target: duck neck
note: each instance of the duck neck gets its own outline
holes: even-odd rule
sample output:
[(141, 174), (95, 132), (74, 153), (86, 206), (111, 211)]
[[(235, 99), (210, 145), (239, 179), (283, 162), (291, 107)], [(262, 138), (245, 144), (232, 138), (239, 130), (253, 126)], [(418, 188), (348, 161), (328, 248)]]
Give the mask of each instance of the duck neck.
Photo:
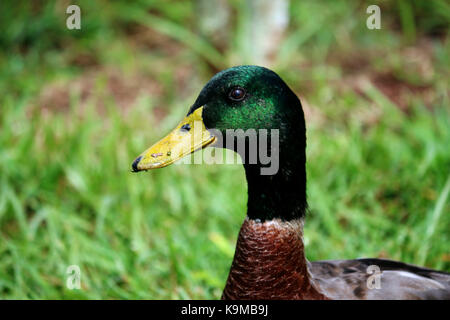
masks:
[(235, 254), (222, 299), (326, 299), (313, 283), (308, 270), (308, 263), (305, 257), (302, 237), (303, 231), (303, 219), (298, 219), (287, 222), (280, 219), (262, 222), (256, 221), (247, 217), (241, 228), (238, 239)]
[(280, 219), (284, 221), (289, 221), (302, 218), (307, 208), (306, 193), (306, 172), (305, 167), (306, 159), (305, 152), (306, 142), (305, 131), (297, 130), (295, 132), (283, 133), (280, 129), (279, 148), (272, 149), (272, 154), (270, 158), (278, 160), (278, 169), (272, 174), (268, 175), (264, 175), (262, 170), (265, 166), (259, 163), (255, 164), (244, 164), (245, 172), (248, 185), (248, 193), (247, 216), (252, 219), (258, 219), (262, 221), (266, 221), (274, 219)]

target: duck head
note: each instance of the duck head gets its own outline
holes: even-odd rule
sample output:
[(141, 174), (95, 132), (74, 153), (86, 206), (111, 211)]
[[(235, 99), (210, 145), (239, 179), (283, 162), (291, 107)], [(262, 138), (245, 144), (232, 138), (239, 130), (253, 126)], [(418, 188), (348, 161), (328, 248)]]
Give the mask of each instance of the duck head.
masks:
[[(286, 220), (303, 215), (306, 205), (305, 149), (306, 143), (304, 114), (299, 99), (276, 73), (266, 68), (257, 66), (237, 66), (218, 73), (206, 84), (184, 118), (174, 130), (135, 159), (131, 167), (134, 172), (164, 167), (195, 151), (208, 146), (227, 147), (242, 155), (243, 151), (249, 155), (248, 159), (243, 159), (248, 185), (248, 217), (254, 216), (258, 219), (282, 218)], [(277, 160), (279, 167), (265, 175), (262, 170), (269, 165), (259, 157), (250, 162), (252, 150), (259, 155), (263, 144), (267, 147), (268, 154)], [(239, 143), (234, 142), (243, 137), (244, 149), (238, 150)]]

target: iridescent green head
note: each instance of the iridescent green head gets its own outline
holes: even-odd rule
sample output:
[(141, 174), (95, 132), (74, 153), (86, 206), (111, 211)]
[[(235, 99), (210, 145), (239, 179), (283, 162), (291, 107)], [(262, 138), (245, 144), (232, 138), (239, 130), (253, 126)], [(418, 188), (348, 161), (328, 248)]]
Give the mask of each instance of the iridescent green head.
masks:
[[(207, 128), (214, 128), (219, 130), (234, 129), (281, 129), (290, 123), (294, 114), (300, 115), (302, 111), (298, 106), (298, 99), (281, 78), (274, 72), (266, 68), (257, 66), (237, 66), (218, 73), (205, 85), (189, 112), (191, 113), (198, 108), (203, 107), (203, 120)], [(298, 124), (304, 118), (296, 119)]]

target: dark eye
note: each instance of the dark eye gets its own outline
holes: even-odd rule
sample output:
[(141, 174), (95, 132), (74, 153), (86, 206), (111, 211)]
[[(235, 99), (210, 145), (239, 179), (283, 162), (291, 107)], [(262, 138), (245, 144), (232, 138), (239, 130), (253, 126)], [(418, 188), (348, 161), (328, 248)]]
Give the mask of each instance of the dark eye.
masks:
[(229, 94), (229, 98), (234, 101), (242, 101), (245, 97), (246, 93), (244, 89), (240, 87), (234, 87), (236, 88), (232, 88)]

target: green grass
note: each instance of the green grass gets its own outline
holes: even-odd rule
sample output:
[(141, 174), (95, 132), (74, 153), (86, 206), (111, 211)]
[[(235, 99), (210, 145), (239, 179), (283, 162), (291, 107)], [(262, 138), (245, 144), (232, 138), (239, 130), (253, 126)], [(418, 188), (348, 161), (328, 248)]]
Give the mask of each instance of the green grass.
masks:
[[(144, 174), (131, 174), (129, 166), (135, 157), (177, 124), (215, 69), (238, 63), (239, 48), (233, 46), (222, 52), (194, 33), (192, 23), (195, 19), (193, 4), (178, 1), (174, 9), (156, 6), (157, 14), (145, 22), (140, 15), (132, 15), (122, 6), (105, 8), (97, 21), (86, 12), (86, 30), (76, 36), (59, 28), (59, 7), (49, 5), (39, 17), (29, 17), (29, 8), (21, 8), (15, 16), (33, 20), (35, 28), (19, 33), (21, 19), (9, 19), (9, 31), (4, 33), (0, 42), (0, 137), (0, 298), (9, 299), (129, 299), (152, 299), (219, 298), (230, 266), (238, 231), (246, 210), (246, 186), (243, 168), (237, 165), (176, 165)], [(311, 209), (306, 222), (305, 238), (309, 260), (384, 257), (450, 271), (450, 116), (448, 90), (449, 38), (429, 38), (429, 29), (414, 20), (415, 7), (408, 7), (408, 14), (387, 13), (384, 32), (370, 32), (365, 29), (364, 6), (302, 2), (291, 7), (292, 25), (275, 60), (274, 68), (301, 97), (307, 110), (308, 146), (308, 196)], [(153, 43), (155, 37), (152, 33), (147, 47), (125, 31), (137, 23), (158, 32), (164, 41)], [(66, 268), (77, 264), (81, 270), (81, 290), (66, 289)], [(431, 52), (419, 61), (408, 59), (407, 50), (424, 48), (419, 39), (428, 39)], [(442, 16), (426, 17), (430, 29), (442, 25)], [(390, 99), (387, 88), (393, 86), (401, 100)], [(121, 76), (116, 86), (111, 87), (111, 70)], [(87, 56), (88, 63), (78, 63), (77, 56)], [(141, 1), (139, 5), (152, 7), (152, 1)], [(136, 93), (136, 99), (129, 99), (127, 92)], [(352, 66), (351, 62), (362, 60), (361, 65)], [(312, 22), (321, 20), (321, 28)], [(101, 9), (93, 4), (94, 13)]]

